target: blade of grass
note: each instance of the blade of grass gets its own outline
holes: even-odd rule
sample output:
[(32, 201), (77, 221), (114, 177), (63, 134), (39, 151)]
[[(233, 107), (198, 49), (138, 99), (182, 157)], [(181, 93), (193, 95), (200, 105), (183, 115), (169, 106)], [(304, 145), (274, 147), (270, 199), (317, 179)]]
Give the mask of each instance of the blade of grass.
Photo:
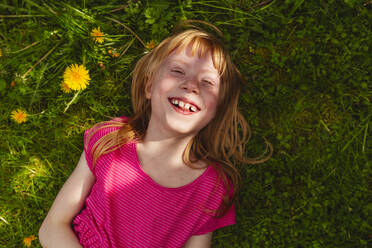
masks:
[(134, 38), (129, 42), (128, 43), (128, 44), (124, 50), (120, 55), (121, 56), (123, 56), (127, 51), (133, 43), (135, 39)]
[(23, 0), (32, 6), (36, 7), (37, 8), (42, 12), (46, 14), (47, 14), (51, 13), (46, 9), (43, 7), (42, 7), (33, 1), (31, 0)]
[(58, 43), (51, 49), (38, 61), (32, 66), (29, 69), (23, 76), (22, 74), (22, 78), (25, 79), (25, 78), (32, 70), (34, 68), (45, 59), (62, 43), (60, 42)]
[(352, 143), (357, 136), (359, 136), (359, 134), (365, 129), (359, 129), (361, 130), (357, 130), (359, 131), (353, 136), (351, 140), (348, 141), (348, 142), (341, 151), (342, 152), (346, 150), (348, 146)]
[(324, 121), (322, 120), (320, 120), (320, 122), (325, 128), (327, 132), (331, 133), (330, 129), (328, 127)]
[(33, 17), (45, 17), (48, 15), (0, 15), (0, 18), (18, 18)]
[(295, 11), (303, 4), (304, 0), (297, 0), (295, 3), (295, 4), (291, 11), (290, 10), (289, 16), (292, 16)]
[(53, 166), (52, 166), (50, 162), (46, 157), (44, 160), (48, 166), (48, 168), (52, 170), (54, 173), (55, 171), (55, 170)]
[(242, 21), (252, 19), (250, 18), (236, 18), (238, 19), (234, 19), (226, 21), (218, 21), (217, 20), (216, 25), (228, 25), (237, 27), (241, 27), (242, 24), (238, 23), (232, 23), (238, 21)]
[(30, 13), (30, 10), (28, 9), (18, 7), (14, 6), (13, 6), (6, 4), (2, 3), (4, 4), (0, 4), (0, 8), (3, 9), (8, 9), (10, 11), (16, 11), (14, 10), (21, 12), (23, 11), (24, 12)]
[(265, 1), (258, 3), (252, 6), (251, 8), (254, 8), (263, 7), (261, 6), (265, 7), (265, 6), (270, 4), (275, 0), (265, 0)]
[(369, 122), (367, 122), (364, 135), (362, 148), (362, 152), (365, 153), (365, 146), (367, 135), (368, 126)]
[(113, 13), (119, 11), (128, 7), (128, 4), (124, 5), (123, 5), (118, 8), (116, 8), (110, 11), (110, 13)]
[(106, 19), (108, 19), (124, 27), (125, 28), (135, 36), (141, 43), (145, 48), (146, 46), (146, 45), (143, 41), (134, 31), (124, 24), (115, 19), (114, 19), (110, 17), (106, 17)]
[(41, 81), (44, 76), (44, 72), (45, 72), (48, 66), (47, 62), (46, 64), (44, 64), (40, 70), (40, 74), (39, 76), (36, 80), (36, 87), (33, 92), (30, 103), (29, 104), (29, 110), (33, 103), (34, 103), (36, 94), (39, 88), (40, 84)]
[(63, 5), (72, 10), (78, 15), (84, 19), (85, 19), (93, 23), (95, 23), (95, 19), (85, 13), (66, 3), (63, 3)]
[[(270, 1), (272, 2), (268, 1), (264, 1), (264, 2), (268, 2), (270, 3), (267, 3), (266, 5), (262, 5), (264, 6), (256, 11), (261, 11), (267, 9), (268, 8), (276, 2), (276, 0), (272, 0), (274, 1)], [(255, 8), (254, 6), (253, 8)]]
[(10, 52), (8, 53), (16, 53), (26, 50), (31, 47), (36, 45), (41, 42), (39, 41), (37, 41), (27, 46), (26, 47), (19, 50), (18, 51)]
[(4, 217), (0, 216), (0, 220), (1, 220), (5, 223), (9, 225), (9, 224)]
[(225, 10), (238, 13), (240, 14), (247, 15), (253, 18), (254, 19), (258, 20), (262, 22), (263, 20), (257, 16), (251, 14), (247, 12), (237, 10), (229, 8), (224, 7), (211, 4), (210, 4), (203, 2), (193, 2), (193, 4), (197, 4), (210, 7), (219, 9), (224, 10)]
[(50, 12), (56, 16), (58, 16), (58, 13), (56, 12), (49, 6), (45, 3), (42, 4), (50, 11)]

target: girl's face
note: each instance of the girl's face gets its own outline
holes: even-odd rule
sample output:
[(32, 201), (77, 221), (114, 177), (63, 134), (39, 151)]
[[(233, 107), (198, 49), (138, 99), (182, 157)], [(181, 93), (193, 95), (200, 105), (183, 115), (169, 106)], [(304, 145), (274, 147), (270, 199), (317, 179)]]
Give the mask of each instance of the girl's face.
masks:
[(185, 48), (173, 51), (162, 63), (152, 79), (147, 83), (145, 91), (147, 99), (151, 99), (151, 114), (149, 128), (151, 124), (159, 134), (166, 135), (167, 137), (176, 135), (189, 136), (194, 136), (214, 118), (216, 111), (220, 86), (220, 79), (219, 74), (214, 66), (210, 52), (205, 53), (203, 57), (199, 57), (198, 53), (191, 54), (191, 47), (190, 45)]

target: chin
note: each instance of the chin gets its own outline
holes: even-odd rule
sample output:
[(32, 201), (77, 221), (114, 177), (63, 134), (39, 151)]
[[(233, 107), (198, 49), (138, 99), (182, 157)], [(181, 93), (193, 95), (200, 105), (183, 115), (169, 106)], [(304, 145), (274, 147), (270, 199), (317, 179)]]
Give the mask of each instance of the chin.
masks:
[(176, 120), (178, 121), (167, 122), (169, 123), (169, 127), (171, 128), (173, 132), (184, 135), (190, 135), (194, 136), (198, 133), (200, 129), (191, 124), (190, 121), (184, 121)]

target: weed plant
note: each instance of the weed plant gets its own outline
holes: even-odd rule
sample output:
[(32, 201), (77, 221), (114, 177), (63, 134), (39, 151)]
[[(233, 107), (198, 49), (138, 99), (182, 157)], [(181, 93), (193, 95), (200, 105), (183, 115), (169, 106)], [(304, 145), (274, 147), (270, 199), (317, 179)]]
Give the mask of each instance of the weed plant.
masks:
[[(244, 165), (240, 167), (243, 183), (237, 207), (237, 224), (214, 232), (213, 247), (260, 247), (291, 248), (346, 247), (350, 248), (371, 247), (372, 240), (371, 165), (371, 87), (372, 1), (336, 0), (323, 1), (285, 0), (161, 1), (85, 1), (0, 0), (0, 243), (0, 247), (40, 247), (37, 237), (38, 230), (57, 193), (75, 166), (83, 148), (83, 131), (94, 124), (112, 116), (131, 115), (130, 92), (131, 73), (137, 60), (155, 44), (167, 36), (178, 21), (186, 19), (203, 20), (217, 25), (225, 35), (226, 43), (236, 63), (247, 80), (247, 86), (240, 100), (240, 107), (254, 132), (246, 153), (253, 158), (264, 152), (264, 136), (273, 144), (275, 151), (270, 161), (257, 165)], [(91, 79), (86, 89), (65, 93), (61, 88), (66, 68), (72, 64), (85, 65)], [(12, 118), (12, 111), (22, 109), (27, 115), (26, 122), (19, 124)], [(104, 36), (101, 44), (91, 36), (92, 30), (99, 27)]]

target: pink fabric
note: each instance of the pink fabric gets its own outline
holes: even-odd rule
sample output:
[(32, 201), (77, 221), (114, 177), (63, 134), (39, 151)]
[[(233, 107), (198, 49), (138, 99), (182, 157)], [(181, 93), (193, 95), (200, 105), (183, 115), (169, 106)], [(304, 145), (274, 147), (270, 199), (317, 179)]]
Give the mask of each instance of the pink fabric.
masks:
[[(182, 247), (191, 236), (204, 234), (225, 226), (235, 224), (235, 208), (234, 204), (225, 217), (217, 218), (203, 211), (203, 207), (209, 209), (218, 209), (225, 191), (221, 180), (217, 188), (213, 193), (217, 180), (217, 172), (213, 166), (209, 166), (202, 175), (189, 184), (176, 188), (168, 188), (158, 184), (142, 170), (138, 161), (135, 141), (128, 143), (116, 150), (99, 158), (96, 166), (93, 170), (90, 152), (94, 143), (101, 137), (117, 129), (112, 127), (102, 129), (93, 135), (87, 147), (85, 154), (89, 167), (95, 176), (96, 180), (82, 210), (74, 219), (73, 226), (81, 244), (85, 247), (158, 247), (171, 248)], [(88, 134), (90, 130), (86, 130), (84, 142)], [(121, 119), (126, 122), (126, 117)]]

